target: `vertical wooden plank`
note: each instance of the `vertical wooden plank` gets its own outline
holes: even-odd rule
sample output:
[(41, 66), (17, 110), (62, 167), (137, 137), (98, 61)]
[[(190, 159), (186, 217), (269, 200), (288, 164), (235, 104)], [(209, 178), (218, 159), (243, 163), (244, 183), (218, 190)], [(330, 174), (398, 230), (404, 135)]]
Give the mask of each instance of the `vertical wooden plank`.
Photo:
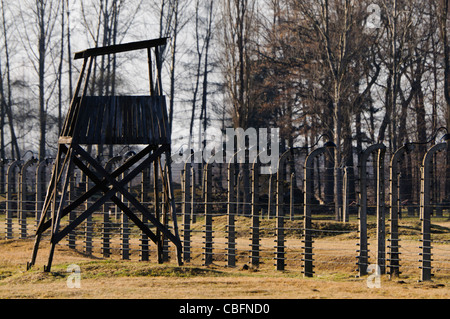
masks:
[(108, 126), (109, 126), (111, 121), (110, 114), (110, 106), (112, 103), (113, 97), (108, 97), (108, 101), (101, 106), (102, 112), (101, 114), (102, 120), (101, 126), (99, 130), (100, 137), (100, 141), (101, 145), (105, 145), (110, 143), (107, 143), (108, 134), (110, 134)]
[(123, 112), (122, 106), (119, 99), (115, 99), (116, 101), (116, 121), (115, 126), (116, 130), (115, 137), (116, 143), (121, 143), (122, 135), (122, 119), (124, 115)]
[(154, 84), (152, 66), (152, 57), (151, 48), (147, 48), (148, 67), (149, 79), (150, 93), (151, 97), (155, 95), (154, 90)]

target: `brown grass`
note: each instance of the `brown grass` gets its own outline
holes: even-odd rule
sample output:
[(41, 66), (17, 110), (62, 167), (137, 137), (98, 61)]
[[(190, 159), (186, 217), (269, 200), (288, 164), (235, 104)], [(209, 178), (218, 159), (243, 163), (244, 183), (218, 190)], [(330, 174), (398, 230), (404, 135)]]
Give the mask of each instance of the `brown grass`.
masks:
[[(225, 258), (217, 257), (213, 265), (206, 267), (201, 266), (201, 249), (194, 250), (194, 260), (182, 267), (178, 267), (173, 260), (166, 265), (159, 265), (153, 262), (125, 261), (118, 260), (117, 256), (110, 259), (103, 259), (98, 253), (88, 257), (77, 251), (71, 250), (62, 245), (57, 247), (51, 273), (44, 273), (41, 268), (46, 262), (48, 251), (48, 238), (42, 242), (35, 268), (26, 272), (26, 263), (30, 256), (33, 244), (32, 240), (9, 241), (0, 241), (0, 298), (121, 298), (194, 299), (198, 298), (217, 299), (245, 298), (277, 299), (332, 298), (346, 299), (389, 298), (405, 299), (420, 298), (448, 298), (450, 294), (450, 274), (436, 270), (436, 278), (431, 282), (418, 283), (419, 271), (416, 264), (405, 259), (403, 272), (399, 278), (391, 280), (384, 274), (381, 279), (381, 289), (371, 289), (367, 287), (367, 277), (357, 278), (355, 270), (355, 239), (350, 236), (342, 235), (331, 238), (318, 238), (315, 244), (316, 274), (314, 278), (304, 278), (301, 272), (300, 261), (301, 256), (298, 252), (299, 239), (289, 238), (287, 242), (288, 252), (292, 258), (286, 271), (278, 272), (274, 270), (271, 250), (263, 253), (262, 263), (258, 269), (243, 267), (248, 264), (248, 254), (241, 252), (238, 258), (238, 266), (234, 268), (225, 268)], [(65, 268), (73, 262), (81, 266), (81, 289), (69, 289), (66, 284), (68, 275)], [(401, 244), (407, 250), (412, 252), (417, 260), (415, 244), (406, 241)], [(441, 256), (437, 256), (434, 260), (449, 260), (445, 245)], [(263, 247), (273, 246), (273, 238), (262, 238)], [(224, 239), (216, 238), (218, 253), (224, 245)], [(248, 238), (240, 238), (238, 244), (243, 247), (248, 245)]]

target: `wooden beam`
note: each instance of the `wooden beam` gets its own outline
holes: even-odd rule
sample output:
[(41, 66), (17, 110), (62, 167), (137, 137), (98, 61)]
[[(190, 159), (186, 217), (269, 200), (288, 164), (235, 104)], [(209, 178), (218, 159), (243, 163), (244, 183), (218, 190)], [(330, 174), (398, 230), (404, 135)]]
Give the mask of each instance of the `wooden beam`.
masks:
[[(101, 177), (106, 179), (112, 186), (111, 190), (104, 195), (105, 196), (109, 195), (110, 191), (119, 192), (139, 211), (155, 226), (166, 236), (180, 249), (181, 243), (178, 237), (174, 235), (156, 218), (150, 214), (146, 208), (131, 194), (126, 190), (123, 186), (132, 180), (136, 175), (132, 173), (136, 171), (141, 171), (148, 165), (140, 165), (136, 168), (119, 182), (112, 178), (105, 169), (101, 166), (84, 150), (78, 146), (74, 146), (75, 151), (86, 159), (97, 171), (101, 176)], [(165, 151), (164, 147), (159, 148), (164, 151)]]
[(112, 54), (130, 51), (149, 48), (154, 47), (165, 45), (167, 42), (167, 38), (158, 38), (160, 39), (155, 39), (143, 41), (133, 42), (122, 44), (108, 46), (89, 49), (75, 53), (74, 59), (80, 59), (102, 55)]

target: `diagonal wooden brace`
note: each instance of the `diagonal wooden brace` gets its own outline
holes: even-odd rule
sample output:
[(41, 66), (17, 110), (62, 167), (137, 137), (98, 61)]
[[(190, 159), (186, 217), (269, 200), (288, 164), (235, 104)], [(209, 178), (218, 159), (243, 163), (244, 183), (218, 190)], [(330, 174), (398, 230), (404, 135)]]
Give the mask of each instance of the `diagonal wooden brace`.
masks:
[[(95, 184), (92, 188), (82, 195), (72, 203), (67, 206), (63, 210), (61, 214), (61, 218), (65, 217), (68, 214), (82, 204), (88, 199), (100, 191), (101, 191), (101, 184)], [(115, 178), (119, 176), (124, 172), (135, 164), (151, 151), (151, 148), (147, 148), (142, 151), (129, 160), (120, 167), (110, 174), (111, 178)], [(158, 149), (146, 159), (123, 180), (127, 182), (125, 184), (132, 180), (140, 171), (142, 165), (148, 165), (165, 151), (161, 149)], [(37, 233), (41, 233), (48, 229), (52, 223), (51, 219), (47, 221), (42, 223), (38, 228)], [(78, 163), (83, 163), (75, 157), (72, 159)], [(67, 151), (67, 147), (62, 148), (62, 151)], [(103, 180), (102, 183), (106, 182), (106, 180)]]
[[(166, 227), (147, 210), (145, 206), (141, 204), (138, 200), (123, 187), (127, 183), (123, 183), (124, 179), (129, 179), (129, 174), (120, 182), (117, 181), (109, 175), (107, 171), (84, 150), (78, 146), (74, 146), (74, 151), (84, 158), (91, 166), (95, 168), (102, 178), (106, 179), (112, 186), (112, 190), (119, 192), (137, 209), (169, 239), (176, 245), (177, 249), (181, 249), (181, 241), (178, 237), (173, 235)], [(93, 177), (97, 179), (95, 173), (90, 172), (90, 174), (94, 174)], [(89, 168), (85, 167), (83, 169), (89, 170)], [(138, 169), (139, 167), (135, 168)]]

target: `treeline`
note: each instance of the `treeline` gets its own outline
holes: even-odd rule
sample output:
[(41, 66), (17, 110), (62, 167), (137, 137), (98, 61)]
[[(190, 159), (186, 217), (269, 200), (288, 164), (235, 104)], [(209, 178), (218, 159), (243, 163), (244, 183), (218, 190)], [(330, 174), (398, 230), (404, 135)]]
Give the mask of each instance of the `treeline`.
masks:
[(419, 0), (407, 1), (393, 0), (371, 1), (327, 0), (277, 0), (265, 1), (263, 6), (256, 0), (225, 1), (223, 12), (223, 60), (224, 79), (234, 124), (243, 127), (257, 126), (270, 120), (271, 124), (280, 128), (289, 147), (299, 143), (310, 144), (324, 132), (331, 136), (345, 155), (352, 146), (361, 151), (363, 145), (384, 141), (392, 152), (407, 141), (425, 142), (438, 127), (449, 125), (449, 81), (448, 0), (426, 1)]
[(402, 184), (402, 191), (409, 199), (419, 186), (410, 184), (414, 173), (411, 168), (421, 161), (426, 150), (435, 139), (438, 128), (450, 126), (450, 101), (449, 0), (372, 0), (368, 1), (334, 0), (274, 0), (261, 2), (253, 0), (230, 0), (223, 3), (222, 36), (224, 82), (229, 110), (234, 126), (245, 127), (273, 126), (281, 129), (282, 142), (285, 147), (313, 145), (323, 133), (337, 145), (333, 162), (326, 165), (334, 171), (332, 178), (336, 211), (342, 205), (342, 167), (347, 166), (352, 180), (358, 163), (358, 156), (367, 146), (377, 143), (384, 143), (391, 154), (407, 142), (421, 142), (415, 153), (404, 160), (402, 173), (410, 182)]

